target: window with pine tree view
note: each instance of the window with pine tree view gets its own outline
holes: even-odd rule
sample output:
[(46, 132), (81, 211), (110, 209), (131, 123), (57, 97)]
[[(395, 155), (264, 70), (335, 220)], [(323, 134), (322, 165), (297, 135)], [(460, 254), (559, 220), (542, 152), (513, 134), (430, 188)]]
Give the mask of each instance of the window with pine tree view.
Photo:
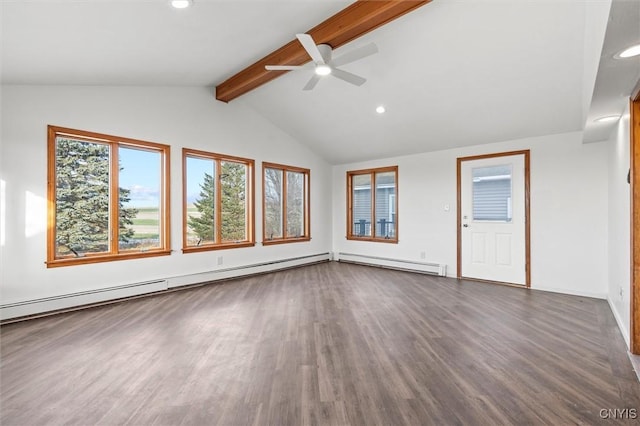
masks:
[(306, 169), (269, 163), (263, 163), (263, 207), (263, 241), (265, 245), (285, 242), (306, 241), (310, 240), (309, 223), (309, 183), (310, 171)]
[(90, 132), (49, 126), (48, 148), (49, 154), (48, 178), (49, 186), (48, 266), (60, 266), (148, 256), (165, 255), (170, 253), (168, 222), (166, 218), (168, 210), (168, 178), (169, 146)]
[(348, 197), (347, 216), (348, 227), (347, 232), (347, 239), (398, 243), (398, 218), (397, 211), (398, 201), (397, 196), (398, 166), (388, 167), (347, 172), (347, 193)]
[(183, 252), (252, 246), (255, 242), (253, 232), (253, 179), (254, 160), (253, 160), (188, 149), (183, 149), (183, 171), (184, 175), (183, 204), (183, 248)]

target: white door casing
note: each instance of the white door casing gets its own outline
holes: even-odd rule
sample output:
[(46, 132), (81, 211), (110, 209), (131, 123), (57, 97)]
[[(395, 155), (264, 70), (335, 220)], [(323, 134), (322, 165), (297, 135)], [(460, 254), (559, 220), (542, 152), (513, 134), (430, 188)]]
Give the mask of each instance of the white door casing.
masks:
[(463, 158), (458, 159), (459, 167), (458, 245), (459, 258), (458, 277), (529, 286), (527, 258), (528, 249), (527, 226), (528, 213), (527, 186), (528, 178), (524, 177), (528, 170), (528, 151), (511, 155), (501, 155)]

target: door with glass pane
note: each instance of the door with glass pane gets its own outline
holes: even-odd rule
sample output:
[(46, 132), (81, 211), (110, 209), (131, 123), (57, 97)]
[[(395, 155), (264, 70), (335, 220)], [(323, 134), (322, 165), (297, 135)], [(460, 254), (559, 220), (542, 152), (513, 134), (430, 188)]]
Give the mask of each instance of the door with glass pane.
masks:
[(516, 153), (508, 153), (458, 159), (458, 189), (459, 193), (458, 218), (458, 277), (467, 278), (529, 286), (528, 197), (528, 150)]

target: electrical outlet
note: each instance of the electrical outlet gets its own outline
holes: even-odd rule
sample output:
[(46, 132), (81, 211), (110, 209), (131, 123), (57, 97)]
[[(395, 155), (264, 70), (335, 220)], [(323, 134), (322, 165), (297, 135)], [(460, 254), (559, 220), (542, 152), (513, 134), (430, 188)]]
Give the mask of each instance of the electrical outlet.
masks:
[(223, 265), (223, 256), (218, 256), (217, 259), (217, 265), (219, 266)]
[(426, 252), (422, 251), (420, 254), (420, 258), (423, 260), (426, 259)]
[(619, 293), (621, 301), (623, 298), (623, 294), (624, 294), (622, 286), (620, 286)]

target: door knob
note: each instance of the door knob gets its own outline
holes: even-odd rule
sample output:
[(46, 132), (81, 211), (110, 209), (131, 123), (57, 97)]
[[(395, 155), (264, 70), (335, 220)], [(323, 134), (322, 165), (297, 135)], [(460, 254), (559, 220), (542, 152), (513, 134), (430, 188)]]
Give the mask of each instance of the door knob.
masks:
[(468, 227), (468, 224), (463, 224), (463, 227), (466, 227), (464, 228)]

